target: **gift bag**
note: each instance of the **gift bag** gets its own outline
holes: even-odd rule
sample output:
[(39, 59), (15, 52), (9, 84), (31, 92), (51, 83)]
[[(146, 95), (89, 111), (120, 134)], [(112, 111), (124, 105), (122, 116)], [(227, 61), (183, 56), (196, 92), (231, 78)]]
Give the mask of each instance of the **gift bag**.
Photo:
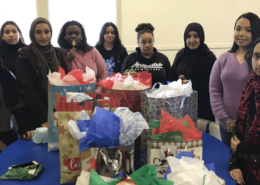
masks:
[(151, 89), (153, 90), (149, 90), (142, 92), (141, 103), (141, 113), (149, 124), (152, 120), (161, 120), (161, 110), (162, 110), (170, 114), (177, 119), (181, 119), (182, 118), (187, 114), (191, 117), (195, 124), (197, 124), (198, 112), (198, 93), (195, 91), (189, 95), (173, 97), (171, 98), (149, 98), (146, 93), (150, 93), (156, 90), (157, 89)]
[(192, 151), (193, 153), (193, 157), (197, 159), (202, 159), (202, 143), (203, 143), (202, 139), (198, 140), (188, 141), (152, 141), (148, 135), (147, 148), (147, 163), (150, 164), (154, 165), (158, 167), (158, 170), (157, 177), (162, 178), (163, 178), (168, 166), (168, 163), (166, 158), (169, 154), (171, 156), (175, 156), (179, 153), (185, 150), (188, 151)]
[(134, 147), (131, 145), (127, 146), (122, 146), (110, 148), (91, 148), (88, 150), (84, 150), (81, 154), (81, 167), (83, 171), (85, 171), (89, 172), (93, 168), (99, 175), (108, 177), (112, 177), (117, 176), (122, 173), (130, 175), (133, 171), (134, 161)]
[(88, 84), (70, 86), (58, 86), (50, 84), (49, 85), (49, 91), (48, 96), (49, 94), (48, 101), (48, 122), (49, 126), (48, 133), (48, 151), (52, 151), (60, 149), (59, 148), (58, 128), (57, 126), (57, 112), (56, 114), (57, 108), (56, 101), (60, 100), (60, 97), (66, 95), (67, 92), (80, 92), (85, 93), (83, 92), (95, 93), (95, 83), (92, 83)]
[[(105, 80), (100, 81), (99, 84), (102, 87), (101, 90), (102, 93), (111, 94), (115, 94), (119, 95), (120, 103), (120, 107), (129, 107), (130, 110), (134, 112), (142, 110), (141, 109), (141, 99), (142, 91), (144, 90), (116, 90), (112, 89), (114, 82), (115, 81), (103, 79)], [(151, 74), (146, 71), (142, 71), (137, 74), (130, 74), (132, 75), (134, 80), (142, 82), (144, 84), (149, 86), (148, 90), (151, 86)], [(119, 80), (123, 81), (125, 79), (119, 79)], [(113, 73), (112, 78), (114, 74)]]
[(76, 102), (66, 103), (66, 97), (62, 96), (59, 101), (56, 102), (57, 108), (56, 106), (58, 125), (58, 130), (60, 154), (60, 172), (61, 170), (60, 182), (61, 184), (70, 183), (75, 183), (78, 176), (81, 170), (80, 164), (80, 160), (79, 141), (78, 139), (73, 138), (69, 131), (68, 126), (68, 122), (71, 120), (77, 121), (80, 117), (81, 110), (85, 110), (88, 114), (90, 118), (91, 117), (95, 106), (105, 107), (109, 107), (111, 110), (115, 110), (119, 105), (119, 101), (118, 96), (114, 95), (98, 94), (88, 94), (95, 99), (81, 103)]

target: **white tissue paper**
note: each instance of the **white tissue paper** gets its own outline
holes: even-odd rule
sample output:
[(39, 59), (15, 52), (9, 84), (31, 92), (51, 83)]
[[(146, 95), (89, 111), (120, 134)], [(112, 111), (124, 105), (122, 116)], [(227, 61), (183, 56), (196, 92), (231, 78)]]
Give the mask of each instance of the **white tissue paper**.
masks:
[[(170, 156), (166, 158), (171, 169), (171, 174), (170, 172), (167, 176), (167, 180), (173, 181), (175, 185), (202, 185), (200, 184), (209, 185), (219, 185), (224, 183), (224, 181), (217, 176), (213, 171), (208, 171), (206, 167), (204, 165), (204, 161), (193, 158), (186, 157), (184, 156), (180, 159), (178, 159)], [(205, 175), (205, 180), (203, 184), (203, 181)]]
[[(85, 135), (86, 137), (86, 132), (80, 132), (80, 130), (79, 129), (76, 121), (70, 120), (68, 123), (68, 127), (70, 134), (74, 137), (72, 138), (79, 139), (80, 139), (84, 137)], [(80, 119), (78, 120), (90, 120), (90, 118), (86, 111), (84, 110), (82, 110), (80, 114)]]
[[(79, 177), (77, 179), (76, 185), (89, 185), (90, 172), (85, 171), (81, 171), (81, 173)], [(100, 176), (103, 180), (107, 182), (114, 181), (115, 179), (109, 177), (101, 176)]]
[(93, 98), (88, 95), (84, 93), (68, 92), (66, 94), (66, 102), (81, 102), (85, 100), (92, 100)]
[[(77, 79), (74, 76), (70, 75), (65, 75), (65, 76), (62, 80), (61, 78), (61, 74), (58, 72), (53, 72), (52, 74), (50, 69), (48, 76), (47, 74), (47, 76), (50, 83), (50, 84), (58, 86), (66, 86), (77, 85), (81, 85)], [(94, 71), (88, 67), (86, 66), (85, 70), (86, 72), (84, 73), (82, 78), (84, 82), (86, 82), (91, 79), (93, 79), (93, 80), (88, 82), (88, 83), (92, 83), (96, 82), (96, 75)]]
[(86, 65), (85, 72), (83, 75), (83, 81), (87, 81), (91, 79), (92, 79), (94, 80), (88, 83), (93, 83), (97, 81), (95, 72), (87, 66)]
[(138, 81), (134, 80), (132, 76), (129, 73), (125, 79), (124, 79), (121, 74), (117, 73), (119, 74), (117, 74), (113, 77), (109, 78), (114, 81), (114, 85), (113, 85), (112, 89), (117, 90), (144, 90), (150, 88), (150, 86), (148, 86)]
[(114, 113), (115, 114), (120, 118), (120, 137), (119, 135), (120, 146), (125, 146), (133, 144), (136, 138), (141, 134), (144, 129), (149, 129), (149, 127), (147, 123), (139, 111), (134, 113), (126, 107), (118, 107)]
[(168, 98), (180, 96), (189, 95), (193, 92), (192, 85), (191, 81), (185, 84), (182, 84), (182, 82), (180, 78), (178, 81), (174, 81), (170, 83), (167, 85), (163, 85), (161, 84), (159, 88), (151, 91), (146, 92), (147, 96), (147, 97), (152, 98)]

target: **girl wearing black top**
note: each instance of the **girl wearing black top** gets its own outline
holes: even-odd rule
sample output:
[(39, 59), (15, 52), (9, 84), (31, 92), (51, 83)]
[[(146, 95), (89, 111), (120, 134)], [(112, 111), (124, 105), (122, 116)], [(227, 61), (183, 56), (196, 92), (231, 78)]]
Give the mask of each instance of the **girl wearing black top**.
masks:
[(136, 48), (136, 52), (132, 53), (127, 57), (126, 58), (121, 69), (121, 73), (122, 73), (127, 69), (132, 69), (138, 72), (139, 71), (147, 71), (152, 74), (152, 84), (155, 84), (156, 82), (160, 82), (164, 84), (166, 83), (166, 78), (170, 70), (170, 63), (168, 59), (164, 54), (157, 52), (156, 48), (154, 48), (154, 36), (153, 32), (154, 28), (151, 24), (146, 24), (142, 23), (144, 24), (139, 24), (135, 30), (137, 33), (137, 43), (139, 47)]
[(15, 73), (15, 68), (17, 53), (18, 49), (22, 48), (25, 46), (23, 37), (20, 29), (16, 23), (12, 21), (7, 21), (2, 25), (1, 30), (0, 47), (0, 51), (2, 59), (3, 65), (9, 69), (14, 75)]
[(116, 73), (121, 71), (121, 67), (124, 60), (128, 55), (126, 48), (122, 45), (117, 28), (114, 23), (110, 22), (106, 22), (103, 26), (101, 30), (99, 40), (95, 46), (96, 48), (100, 53), (104, 59), (108, 72), (111, 73), (115, 72)]
[(204, 32), (203, 28), (200, 24), (196, 23), (190, 23), (186, 28), (184, 34), (184, 41), (185, 47), (179, 51), (176, 55), (168, 78), (169, 81), (177, 81), (180, 75), (184, 75), (185, 79), (191, 79), (192, 83), (192, 86), (194, 90), (198, 91), (198, 117), (201, 118), (212, 121), (215, 121), (215, 118), (212, 112), (211, 105), (210, 106), (209, 85), (210, 73), (216, 59), (216, 57), (213, 52), (212, 53), (204, 42)]

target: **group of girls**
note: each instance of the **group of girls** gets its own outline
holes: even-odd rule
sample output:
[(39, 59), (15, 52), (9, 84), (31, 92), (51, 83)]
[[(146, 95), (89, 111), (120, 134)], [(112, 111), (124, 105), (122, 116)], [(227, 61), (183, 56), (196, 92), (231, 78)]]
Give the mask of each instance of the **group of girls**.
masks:
[[(260, 37), (260, 20), (258, 16), (252, 13), (245, 13), (236, 20), (234, 31), (234, 42), (231, 50), (223, 53), (218, 59), (204, 42), (205, 38), (203, 27), (198, 23), (189, 23), (184, 32), (184, 48), (177, 53), (172, 66), (166, 56), (158, 51), (154, 46), (154, 27), (150, 24), (139, 24), (135, 30), (137, 34), (137, 50), (129, 55), (120, 40), (118, 31), (114, 23), (105, 23), (101, 30), (99, 40), (94, 48), (88, 44), (84, 28), (79, 22), (71, 21), (65, 23), (61, 29), (58, 39), (60, 48), (51, 46), (52, 28), (48, 20), (41, 18), (36, 19), (31, 23), (30, 34), (31, 44), (25, 45), (21, 31), (15, 22), (9, 21), (2, 25), (0, 43), (1, 64), (0, 69), (0, 114), (1, 118), (0, 131), (0, 140), (8, 145), (15, 140), (10, 127), (10, 120), (11, 114), (15, 115), (21, 137), (25, 139), (31, 139), (37, 127), (48, 127), (47, 117), (48, 95), (48, 81), (46, 75), (50, 72), (58, 71), (60, 65), (67, 73), (74, 69), (85, 70), (86, 65), (96, 73), (97, 82), (103, 79), (113, 72), (123, 72), (127, 69), (133, 69), (138, 72), (144, 70), (152, 73), (152, 84), (159, 82), (164, 84), (168, 81), (178, 80), (180, 75), (191, 80), (193, 89), (198, 91), (198, 117), (213, 121), (217, 119), (220, 125), (220, 131), (223, 142), (231, 147), (231, 155), (229, 167), (231, 177), (240, 184), (260, 184), (259, 148), (260, 138), (260, 103), (259, 99), (260, 81), (260, 40), (256, 38)], [(233, 122), (236, 126), (233, 130)]]

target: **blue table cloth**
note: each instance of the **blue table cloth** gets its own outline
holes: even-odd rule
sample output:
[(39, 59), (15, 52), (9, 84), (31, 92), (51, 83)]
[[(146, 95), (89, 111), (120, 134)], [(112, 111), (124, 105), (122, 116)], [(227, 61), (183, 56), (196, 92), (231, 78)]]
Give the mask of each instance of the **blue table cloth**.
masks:
[[(44, 170), (35, 179), (23, 181), (15, 180), (10, 181), (8, 180), (0, 180), (0, 184), (7, 185), (45, 185), (59, 185), (60, 179), (60, 168), (59, 153), (58, 151), (48, 152), (47, 149), (47, 144), (36, 144), (31, 141), (17, 140), (3, 151), (0, 155), (0, 176), (7, 172), (8, 168), (12, 165), (26, 163), (26, 162), (35, 161), (40, 163), (44, 166)], [(215, 163), (215, 171), (217, 175), (225, 180), (227, 185), (234, 185), (237, 183), (229, 177), (228, 169), (228, 165), (230, 150), (226, 145), (217, 139), (210, 135), (203, 133), (202, 140), (203, 138), (203, 159), (206, 164)], [(71, 183), (67, 185), (72, 185)]]

